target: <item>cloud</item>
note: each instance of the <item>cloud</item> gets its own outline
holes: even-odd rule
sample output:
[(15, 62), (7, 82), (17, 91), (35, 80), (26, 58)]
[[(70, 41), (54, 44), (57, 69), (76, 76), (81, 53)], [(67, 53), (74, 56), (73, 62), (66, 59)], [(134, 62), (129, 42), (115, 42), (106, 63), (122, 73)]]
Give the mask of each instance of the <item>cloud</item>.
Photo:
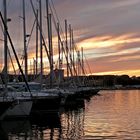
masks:
[[(61, 25), (61, 26), (64, 31), (64, 19), (68, 19), (68, 23), (71, 24), (74, 30), (75, 41), (79, 47), (84, 47), (85, 53), (90, 64), (93, 65), (94, 72), (121, 71), (131, 70), (140, 68), (139, 61), (139, 55), (140, 35), (139, 30), (140, 20), (139, 16), (140, 10), (140, 0), (78, 0), (54, 0), (54, 5), (58, 15)], [(12, 20), (8, 25), (9, 32), (16, 49), (17, 53), (21, 53), (23, 50), (23, 42), (22, 19), (18, 16), (22, 16), (22, 1), (16, 0), (7, 0), (8, 18), (9, 16)], [(34, 20), (35, 19), (32, 10), (29, 0), (26, 0), (27, 33), (30, 33)], [(46, 20), (45, 1), (42, 0), (43, 16), (43, 33), (46, 39), (47, 37), (47, 31)], [(29, 52), (31, 57), (34, 56), (35, 40), (35, 29), (34, 29), (31, 41), (29, 45)], [(53, 28), (54, 44), (57, 44), (56, 37), (56, 32)], [(0, 9), (3, 13), (3, 8), (2, 1), (0, 1)], [(37, 2), (33, 0), (35, 7), (38, 7)], [(57, 53), (56, 48), (54, 53), (57, 60)], [(0, 38), (2, 38), (2, 32), (0, 28)]]
[(125, 71), (132, 70), (139, 70), (140, 66), (139, 62), (140, 58), (139, 54), (140, 52), (140, 51), (136, 51), (138, 52), (135, 52), (123, 55), (114, 55), (106, 56), (94, 59), (93, 58), (89, 59), (89, 65), (90, 65), (93, 72), (95, 73), (99, 73), (118, 71), (124, 71), (125, 74)]

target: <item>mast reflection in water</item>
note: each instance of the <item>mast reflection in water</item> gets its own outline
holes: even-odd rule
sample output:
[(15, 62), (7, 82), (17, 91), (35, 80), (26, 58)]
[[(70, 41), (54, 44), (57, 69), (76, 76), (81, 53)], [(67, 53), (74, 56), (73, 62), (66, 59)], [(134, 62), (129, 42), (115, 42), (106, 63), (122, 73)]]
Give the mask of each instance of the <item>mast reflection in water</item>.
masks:
[(64, 140), (71, 139), (69, 140), (73, 139), (77, 140), (82, 139), (82, 137), (84, 134), (84, 100), (79, 100), (81, 101), (75, 101), (75, 103), (73, 106), (69, 106), (69, 102), (65, 108), (59, 108), (59, 110), (51, 110), (47, 111), (47, 110), (43, 112), (39, 112), (38, 114), (34, 114), (28, 119), (30, 120), (6, 120), (1, 122), (0, 129), (0, 139), (5, 140), (13, 140), (17, 139), (24, 140), (50, 140), (56, 140), (66, 139)]
[(24, 140), (90, 140), (120, 140), (124, 139), (135, 140), (140, 140), (140, 90), (113, 90), (107, 91), (100, 91), (101, 96), (93, 96), (89, 102), (83, 100), (71, 101), (67, 101), (65, 108), (61, 108), (53, 110), (53, 109), (46, 111), (42, 110), (37, 113), (33, 114), (29, 120), (2, 121), (0, 127), (0, 140), (17, 140), (15, 139)]

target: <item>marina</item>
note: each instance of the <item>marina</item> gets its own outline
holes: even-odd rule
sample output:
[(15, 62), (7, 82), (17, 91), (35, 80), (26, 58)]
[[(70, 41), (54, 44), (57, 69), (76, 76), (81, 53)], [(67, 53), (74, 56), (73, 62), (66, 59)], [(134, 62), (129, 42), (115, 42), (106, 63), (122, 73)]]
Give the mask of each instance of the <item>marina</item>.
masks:
[(0, 3), (0, 140), (79, 140), (136, 140), (140, 139), (140, 120), (139, 116), (140, 112), (140, 84), (139, 55), (140, 51), (139, 47), (140, 39), (138, 32), (137, 19), (140, 2), (136, 0), (130, 2), (130, 0), (119, 1), (107, 0), (102, 1), (90, 0), (82, 1), (78, 0), (74, 1), (52, 0), (1, 0)]
[[(1, 101), (5, 108), (3, 106), (0, 115), (1, 119), (10, 118), (15, 118), (30, 117), (30, 114), (43, 111), (45, 110), (58, 109), (62, 106), (65, 106), (67, 101), (71, 104), (72, 100), (82, 100), (98, 93), (98, 89), (91, 87), (84, 83), (86, 82), (86, 78), (79, 79), (81, 75), (86, 75), (84, 68), (84, 53), (82, 48), (81, 51), (77, 51), (72, 28), (70, 24), (69, 27), (66, 19), (65, 22), (65, 34), (66, 38), (64, 39), (66, 44), (66, 50), (62, 43), (62, 39), (61, 34), (59, 29), (60, 27), (59, 23), (57, 23), (57, 27), (55, 27), (56, 33), (57, 31), (58, 44), (57, 48), (58, 52), (58, 64), (57, 68), (54, 68), (54, 59), (53, 53), (54, 51), (52, 43), (52, 22), (56, 23), (55, 19), (51, 18), (57, 13), (53, 13), (52, 8), (54, 8), (53, 5), (51, 6), (49, 1), (46, 1), (46, 13), (47, 17), (48, 37), (48, 47), (44, 38), (42, 27), (43, 26), (42, 11), (42, 2), (41, 0), (37, 3), (39, 8), (35, 11), (35, 3), (31, 0), (30, 3), (35, 20), (36, 26), (36, 54), (35, 52), (36, 61), (33, 67), (34, 75), (31, 75), (31, 72), (28, 71), (28, 65), (27, 37), (31, 38), (31, 35), (27, 35), (26, 30), (27, 27), (26, 22), (26, 13), (25, 0), (22, 0), (22, 7), (23, 29), (23, 58), (20, 59), (17, 54), (12, 38), (8, 29), (7, 10), (7, 1), (3, 0), (3, 5), (4, 9), (3, 13), (0, 11), (1, 22), (3, 31), (4, 38), (4, 65), (3, 70), (1, 74), (1, 84), (2, 88), (1, 95), (5, 98), (11, 98), (12, 101)], [(9, 82), (8, 66), (9, 56), (11, 56), (11, 51), (13, 52), (19, 71), (17, 76), (15, 72), (15, 67), (13, 64), (12, 56), (10, 58), (14, 72)], [(43, 47), (45, 47), (45, 51), (47, 55), (49, 66), (49, 71), (48, 75), (44, 75), (43, 60)], [(65, 72), (62, 66), (62, 57), (64, 57), (67, 64)], [(38, 50), (39, 40), (40, 42), (40, 53)], [(40, 62), (37, 61), (39, 58), (39, 52), (40, 54)], [(40, 39), (38, 38), (40, 34)], [(7, 45), (9, 41), (9, 46)], [(68, 46), (68, 42), (70, 43)], [(38, 66), (40, 63), (40, 67)]]
[(126, 139), (124, 138), (131, 139), (140, 139), (140, 133), (139, 124), (140, 120), (139, 115), (140, 107), (139, 103), (140, 99), (140, 90), (107, 90), (109, 91), (104, 90), (99, 92), (101, 96), (94, 96), (89, 100), (85, 100), (77, 101), (71, 106), (67, 104), (67, 108), (65, 105), (65, 108), (61, 107), (57, 110), (51, 109), (53, 110), (43, 111), (40, 114), (32, 115), (28, 119), (10, 120), (6, 120), (1, 122), (0, 127), (0, 138), (4, 140), (9, 139), (13, 140), (15, 139), (34, 139), (32, 140), (41, 139), (53, 139), (51, 140), (60, 139), (73, 139), (77, 140), (81, 139), (85, 140), (92, 139), (97, 139), (101, 140), (102, 139), (108, 140)]

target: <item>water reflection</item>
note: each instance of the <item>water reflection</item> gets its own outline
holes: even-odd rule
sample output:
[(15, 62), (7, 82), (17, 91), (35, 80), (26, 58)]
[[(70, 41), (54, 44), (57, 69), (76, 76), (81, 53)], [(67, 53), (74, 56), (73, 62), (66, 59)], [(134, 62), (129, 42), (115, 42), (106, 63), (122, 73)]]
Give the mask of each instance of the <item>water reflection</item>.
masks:
[(0, 139), (5, 140), (10, 140), (8, 139), (13, 140), (14, 140), (18, 138), (24, 139), (28, 138), (31, 134), (31, 126), (29, 122), (30, 121), (24, 120), (14, 120), (10, 121), (11, 120), (7, 121), (2, 121), (0, 125), (1, 126), (0, 129), (0, 133), (1, 131), (0, 135)]
[(86, 103), (85, 112), (86, 112), (85, 117), (85, 121), (84, 130), (85, 134), (84, 139), (97, 139), (101, 140), (103, 139), (108, 140), (116, 139), (114, 140), (123, 139), (127, 139), (131, 140), (136, 139), (140, 139), (140, 116), (139, 118), (140, 112), (140, 91), (138, 90), (127, 90), (125, 91), (119, 90), (115, 91), (102, 91), (101, 96), (99, 97), (97, 96), (92, 98), (88, 105)]
[(61, 115), (61, 124), (63, 129), (62, 130), (62, 138), (65, 139), (73, 140), (77, 140), (81, 139), (81, 138), (84, 134), (84, 113), (83, 109), (81, 109), (74, 111), (70, 111)]
[(44, 110), (36, 112), (27, 120), (2, 121), (0, 125), (0, 140), (17, 140), (15, 139), (24, 140), (95, 140), (121, 140), (125, 139), (132, 140), (139, 140), (140, 138), (140, 90), (128, 91), (122, 91), (116, 90), (118, 91), (102, 91), (100, 96), (95, 96), (87, 101), (81, 100), (71, 101), (67, 101), (66, 107), (62, 107), (57, 110), (48, 110), (44, 111)]
[(72, 105), (71, 106), (68, 102), (66, 106), (62, 108), (62, 106), (59, 110), (48, 110), (41, 112), (30, 115), (32, 116), (27, 120), (6, 120), (1, 122), (0, 127), (0, 139), (5, 140), (13, 140), (17, 139), (24, 140), (66, 140), (79, 140), (84, 134), (84, 100), (74, 101), (76, 102)]

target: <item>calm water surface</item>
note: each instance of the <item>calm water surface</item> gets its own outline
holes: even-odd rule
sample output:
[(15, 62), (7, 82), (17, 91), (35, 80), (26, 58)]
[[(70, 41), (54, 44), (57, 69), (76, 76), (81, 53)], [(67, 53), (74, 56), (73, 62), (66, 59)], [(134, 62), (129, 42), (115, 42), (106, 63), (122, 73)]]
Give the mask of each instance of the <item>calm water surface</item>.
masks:
[(76, 101), (76, 106), (65, 109), (61, 107), (58, 112), (56, 111), (50, 111), (45, 113), (45, 115), (34, 116), (28, 120), (19, 120), (5, 121), (1, 122), (0, 129), (0, 140), (113, 140), (140, 140), (140, 90), (134, 90), (124, 91), (119, 90), (115, 91), (100, 91), (101, 96), (96, 96), (92, 97), (89, 101)]
[(126, 139), (124, 140), (140, 140), (140, 91), (138, 90), (122, 91), (117, 90), (119, 91), (102, 91), (101, 94), (103, 96), (97, 97), (97, 96), (92, 98), (90, 102), (86, 104), (85, 114), (84, 129), (84, 139), (88, 140), (89, 139), (97, 139), (101, 140), (103, 139), (107, 140), (111, 139), (120, 140)]

